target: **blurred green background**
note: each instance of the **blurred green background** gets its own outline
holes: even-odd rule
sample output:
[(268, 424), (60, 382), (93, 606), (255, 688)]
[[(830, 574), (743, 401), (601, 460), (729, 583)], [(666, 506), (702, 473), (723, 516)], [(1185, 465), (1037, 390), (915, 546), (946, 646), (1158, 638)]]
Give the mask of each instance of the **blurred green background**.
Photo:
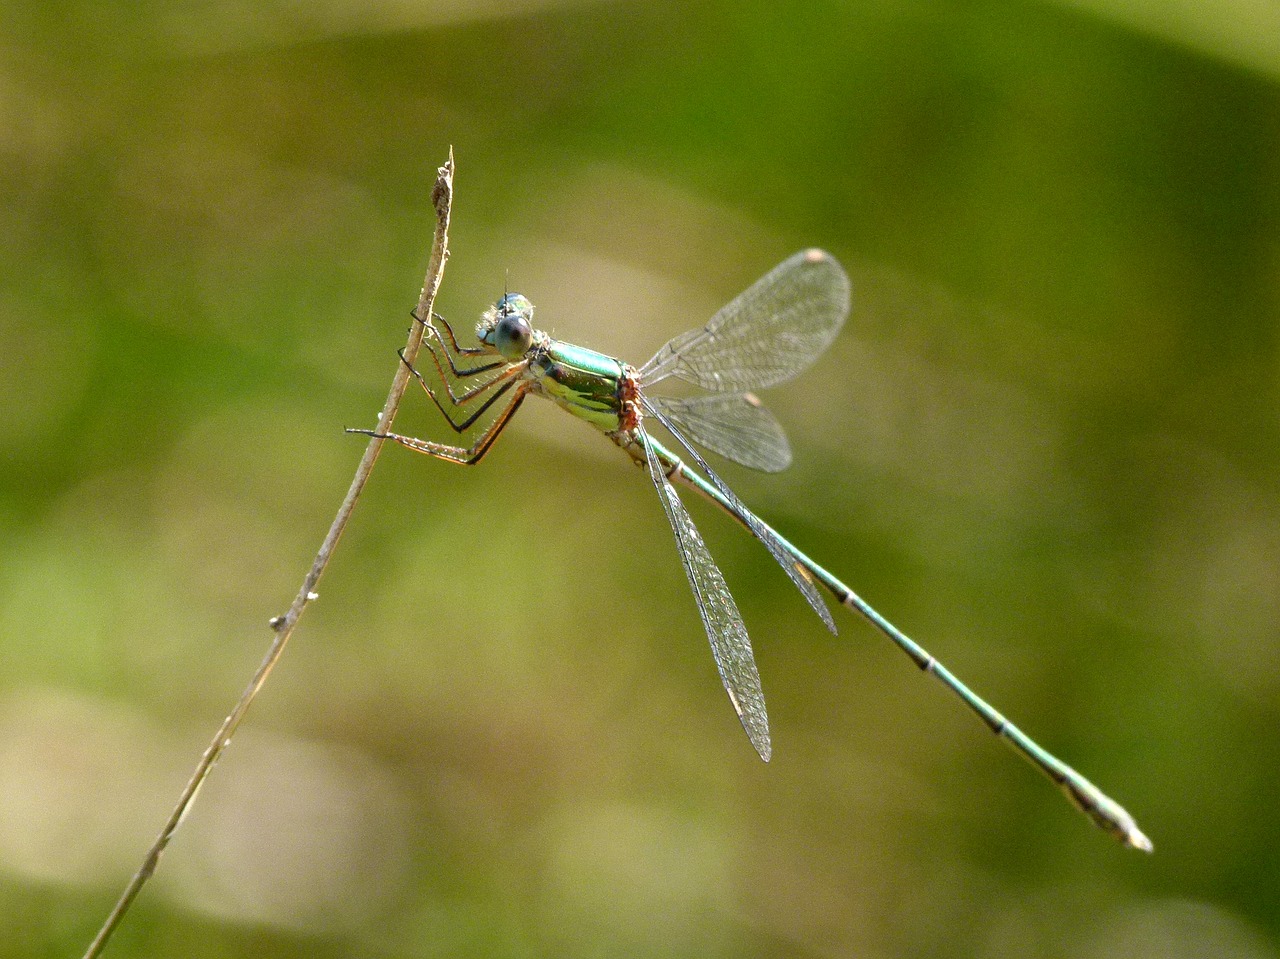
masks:
[[(618, 450), (547, 404), (528, 403), (490, 458), (472, 471), (388, 449), (288, 654), (109, 951), (108, 956), (1277, 957), (1280, 953), (1280, 440), (1277, 323), (1280, 292), (1280, 14), (1266, 4), (1231, 2), (672, 3), (150, 2), (8, 4), (0, 19), (0, 923), (0, 956), (79, 956), (151, 840), (200, 752), (254, 669), (330, 522), (364, 446), (341, 427), (372, 424), (396, 364), (429, 249), (431, 181), (452, 143), (458, 163), (452, 258), (437, 307), (465, 330), (505, 286), (528, 294), (555, 335), (639, 362), (801, 246), (830, 248), (855, 278), (852, 320), (821, 364), (766, 398), (792, 435), (796, 465), (776, 477), (723, 468), (739, 494), (1013, 718), (1128, 807), (1157, 845), (1151, 859), (1115, 845), (866, 625), (838, 611), (841, 636), (829, 637), (760, 547), (701, 503), (690, 504), (751, 628), (771, 712), (775, 760), (760, 764), (726, 702), (655, 492)], [(398, 426), (419, 436), (445, 434), (423, 395), (410, 394)]]

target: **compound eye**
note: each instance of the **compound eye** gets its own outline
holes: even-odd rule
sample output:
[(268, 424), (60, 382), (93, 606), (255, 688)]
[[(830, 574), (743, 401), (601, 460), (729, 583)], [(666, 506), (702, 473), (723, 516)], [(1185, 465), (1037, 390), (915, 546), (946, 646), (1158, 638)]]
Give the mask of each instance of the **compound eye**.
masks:
[(508, 313), (501, 316), (494, 331), (494, 346), (503, 357), (513, 361), (522, 357), (531, 346), (533, 337), (532, 326), (522, 313)]

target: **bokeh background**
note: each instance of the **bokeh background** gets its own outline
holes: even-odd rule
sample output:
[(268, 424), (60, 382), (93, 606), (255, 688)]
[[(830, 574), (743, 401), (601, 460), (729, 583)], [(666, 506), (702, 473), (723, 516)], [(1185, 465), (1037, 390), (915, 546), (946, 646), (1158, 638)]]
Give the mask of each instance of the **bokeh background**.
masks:
[[(690, 504), (750, 626), (771, 711), (776, 758), (760, 764), (725, 700), (655, 492), (618, 450), (547, 404), (529, 403), (484, 465), (471, 471), (388, 449), (294, 643), (109, 952), (109, 956), (1220, 957), (1280, 957), (1280, 435), (1277, 325), (1280, 285), (1280, 14), (1265, 2), (562, 2), (85, 2), (7, 4), (0, 27), (0, 956), (79, 956), (160, 825), (195, 760), (259, 661), (343, 494), (364, 445), (341, 427), (372, 424), (394, 370), (429, 249), (433, 173), (453, 145), (458, 165), (452, 258), (437, 307), (465, 328), (506, 287), (527, 293), (554, 334), (639, 362), (801, 246), (829, 247), (855, 278), (852, 320), (820, 365), (767, 397), (795, 445), (795, 467), (773, 478), (724, 467), (740, 494), (1028, 730), (1126, 805), (1157, 844), (1150, 858), (1113, 844), (869, 627), (837, 610), (842, 635), (829, 637), (756, 542), (697, 501)], [(420, 436), (444, 434), (424, 396), (410, 394), (398, 425)]]

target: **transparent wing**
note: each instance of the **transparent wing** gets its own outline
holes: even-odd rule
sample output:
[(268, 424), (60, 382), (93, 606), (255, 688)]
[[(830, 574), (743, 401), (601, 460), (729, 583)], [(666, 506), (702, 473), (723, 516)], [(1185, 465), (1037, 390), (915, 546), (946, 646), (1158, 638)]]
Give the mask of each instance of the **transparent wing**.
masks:
[(675, 424), (660, 410), (655, 408), (651, 399), (642, 397), (641, 401), (645, 410), (661, 423), (684, 448), (723, 496), (732, 512), (767, 549), (833, 635), (838, 632), (830, 612), (808, 573), (783, 546), (776, 535), (749, 509), (709, 466), (704, 459), (682, 434)]
[(675, 536), (677, 548), (693, 592), (725, 688), (749, 738), (764, 761), (770, 759), (771, 747), (765, 703), (749, 638), (735, 603), (721, 574), (673, 487), (670, 483), (646, 434), (638, 431), (645, 448), (650, 475), (657, 489)]
[(829, 346), (844, 322), (849, 310), (850, 283), (840, 264), (826, 251), (811, 249), (797, 253), (772, 270), (718, 312), (704, 327), (677, 336), (660, 349), (640, 370), (641, 382), (648, 387), (672, 375), (714, 392), (739, 392), (762, 388), (790, 379), (808, 366)]
[(680, 428), (687, 437), (700, 445), (747, 467), (767, 472), (778, 472), (788, 468), (793, 458), (783, 427), (752, 393), (718, 394), (713, 393), (686, 399), (650, 397), (650, 403)]

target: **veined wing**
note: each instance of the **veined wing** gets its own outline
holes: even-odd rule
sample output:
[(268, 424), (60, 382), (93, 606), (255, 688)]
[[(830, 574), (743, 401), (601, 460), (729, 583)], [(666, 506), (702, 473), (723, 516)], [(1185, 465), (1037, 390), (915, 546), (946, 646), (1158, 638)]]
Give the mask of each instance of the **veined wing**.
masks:
[(773, 532), (749, 509), (709, 466), (705, 460), (682, 434), (674, 423), (659, 409), (655, 408), (652, 399), (642, 397), (641, 402), (645, 410), (662, 424), (688, 453), (724, 497), (734, 514), (767, 549), (833, 635), (837, 630), (831, 614), (808, 572), (801, 566)]
[(739, 392), (762, 388), (790, 379), (808, 366), (828, 347), (845, 321), (849, 310), (850, 282), (844, 270), (829, 253), (812, 248), (798, 253), (780, 264), (715, 314), (704, 327), (686, 332), (665, 344), (640, 370), (641, 381), (647, 387), (672, 375), (714, 392)]
[(647, 435), (640, 429), (639, 435), (645, 449), (649, 472), (657, 489), (675, 536), (677, 548), (695, 598), (725, 688), (748, 736), (763, 760), (768, 761), (771, 751), (767, 715), (759, 677), (748, 635), (726, 583), (664, 471)]
[(778, 472), (787, 468), (793, 459), (784, 429), (754, 395), (749, 393), (725, 394), (712, 393), (691, 398), (649, 397), (650, 403), (674, 423), (692, 441), (742, 465), (766, 472)]

